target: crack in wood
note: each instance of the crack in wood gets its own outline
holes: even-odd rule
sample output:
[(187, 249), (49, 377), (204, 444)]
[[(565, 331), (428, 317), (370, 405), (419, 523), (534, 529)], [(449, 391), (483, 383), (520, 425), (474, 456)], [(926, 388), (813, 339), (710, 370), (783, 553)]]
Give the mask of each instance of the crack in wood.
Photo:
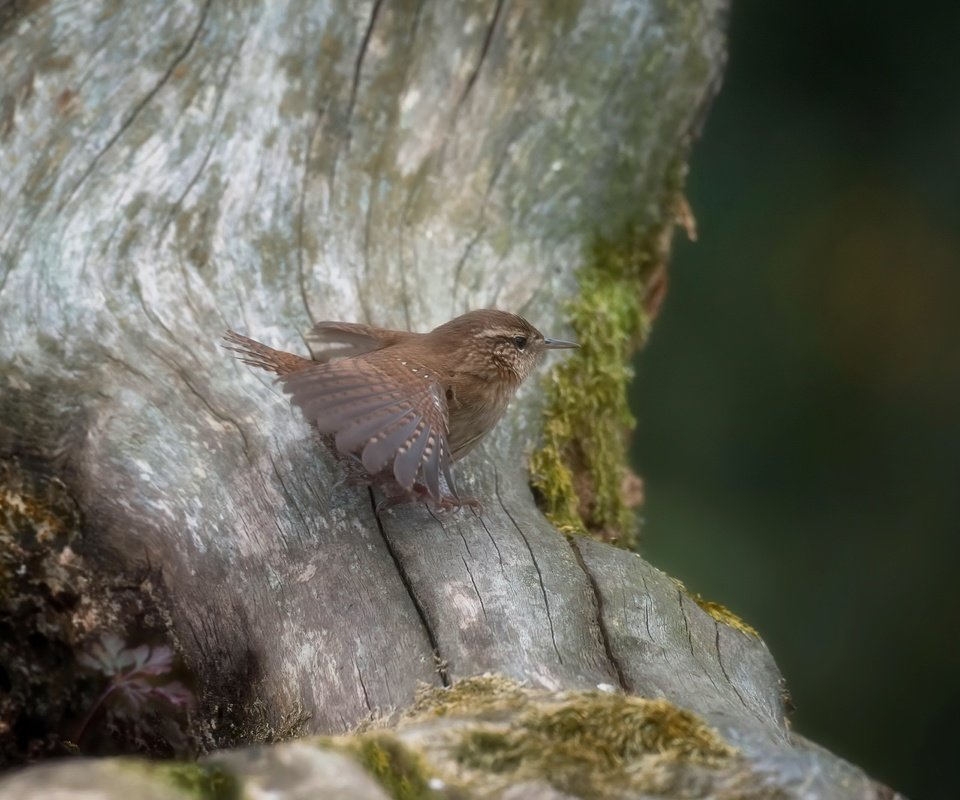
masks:
[(468, 564), (466, 560), (461, 555), (461, 559), (468, 574), (480, 604), (485, 622), (487, 619), (487, 614), (482, 597)]
[[(553, 645), (557, 655), (559, 663), (562, 665), (564, 662), (555, 638), (555, 632), (548, 598), (543, 580), (542, 571), (525, 534), (517, 526), (517, 529), (527, 548), (538, 576), (538, 580), (540, 587), (543, 599)], [(516, 527), (516, 524), (504, 506), (504, 510)]]
[(457, 526), (458, 533), (464, 544), (467, 554), (471, 556), (472, 560), (472, 553), (470, 549), (466, 538), (461, 528)]
[(122, 359), (105, 350), (103, 354), (104, 358), (109, 361), (128, 371), (148, 383), (150, 382), (150, 378), (143, 372), (137, 369)]
[[(304, 249), (307, 189), (310, 176), (310, 167), (313, 156), (313, 149), (317, 134), (326, 117), (327, 111), (325, 104), (317, 109), (315, 122), (308, 129), (298, 203), (297, 234), (297, 280), (299, 292), (304, 311), (312, 327), (316, 324), (316, 320), (310, 308), (306, 284), (306, 273), (304, 263)], [(334, 155), (329, 181), (330, 192), (333, 190), (339, 154), (338, 149)], [(305, 337), (301, 336), (309, 352), (310, 348)], [(356, 277), (358, 292), (360, 298), (359, 281)], [(350, 136), (349, 126), (346, 135)]]
[(207, 18), (213, 0), (206, 0), (200, 13), (199, 19), (185, 47), (179, 52), (155, 86), (135, 105), (120, 127), (94, 157), (75, 185), (58, 207), (58, 212), (62, 212), (96, 168), (99, 162), (105, 155), (117, 142), (145, 108), (159, 92), (170, 80), (175, 70), (191, 51), (198, 39)]
[(272, 452), (267, 452), (273, 471), (279, 482), (283, 493), (287, 499), (288, 506), (293, 508), (302, 523), (305, 532), (309, 532), (310, 528), (306, 518), (298, 503), (296, 502), (294, 494), (292, 494), (287, 486), (277, 465)]
[(488, 24), (487, 29), (479, 57), (463, 91), (457, 105), (457, 112), (463, 105), (473, 88), (478, 78), (479, 74), (488, 54), (499, 19), (503, 8), (505, 4), (505, 0), (497, 0), (491, 20)]
[(185, 368), (167, 358), (151, 347), (145, 345), (144, 348), (159, 360), (166, 364), (173, 373), (178, 376), (189, 391), (196, 397), (212, 416), (221, 422), (235, 428), (239, 434), (242, 441), (242, 450), (249, 464), (254, 462), (250, 445), (246, 434), (239, 422), (215, 408), (209, 400), (193, 384), (188, 377)]
[(714, 624), (716, 629), (715, 642), (717, 657), (721, 672), (724, 678), (736, 694), (743, 706), (752, 712), (753, 710), (746, 701), (737, 687), (732, 681), (724, 666), (721, 650), (719, 621), (714, 620)]
[(486, 210), (495, 185), (503, 169), (509, 149), (516, 135), (511, 133), (497, 161), (484, 193), (477, 216), (476, 231), (467, 244), (454, 269), (452, 296), (451, 300), (452, 306), (452, 315), (456, 315), (458, 311), (456, 304), (458, 291), (460, 284), (462, 271), (470, 254), (486, 230)]
[(698, 657), (695, 651), (692, 634), (685, 609), (684, 600), (684, 594), (682, 590), (678, 589), (678, 596), (679, 606), (691, 655), (696, 665), (701, 669), (702, 673), (710, 682), (717, 691), (718, 696), (722, 696), (725, 694), (713, 676), (712, 671), (706, 663)]
[[(92, 72), (90, 66), (112, 40), (118, 27), (115, 23), (116, 14), (112, 14), (107, 16), (112, 24), (107, 30), (107, 33), (99, 45), (94, 48), (81, 71), (83, 75), (78, 84), (74, 94), (81, 95)], [(13, 252), (20, 250), (20, 245), (29, 234), (36, 220), (35, 218), (25, 222), (15, 244), (6, 250), (0, 258), (0, 264), (9, 259), (9, 266), (0, 276), (0, 292), (4, 288), (8, 275), (14, 268)], [(32, 168), (24, 185), (34, 184), (43, 173), (46, 163), (44, 159), (38, 159)], [(29, 77), (21, 89), (22, 98), (14, 98), (14, 102), (24, 103), (32, 93), (32, 85), (35, 75), (32, 69), (28, 73)], [(6, 241), (9, 232), (18, 218), (16, 214), (11, 214), (9, 221), (0, 235), (0, 242)], [(106, 27), (107, 18), (101, 18), (96, 25)], [(95, 237), (91, 237), (91, 249), (95, 241)]]
[(695, 661), (698, 661), (694, 649), (691, 630), (690, 629), (688, 619), (685, 611), (683, 599), (683, 591), (678, 589), (677, 592), (678, 602), (683, 622), (684, 629), (690, 652)]
[(361, 41), (359, 50), (355, 61), (350, 93), (343, 127), (345, 134), (342, 147), (338, 148), (333, 158), (330, 170), (330, 185), (332, 193), (340, 158), (340, 149), (348, 153), (352, 139), (352, 120), (356, 104), (362, 72), (362, 67), (382, 4), (384, 0), (374, 0), (370, 16)]
[[(329, 503), (329, 496), (322, 495), (314, 481), (307, 481), (304, 482), (316, 502), (317, 508), (325, 508)], [(322, 454), (325, 459), (329, 459), (330, 456), (329, 447), (325, 444)], [(332, 487), (331, 491), (335, 490), (340, 485), (338, 484)]]
[(351, 122), (357, 98), (363, 63), (382, 4), (384, 0), (374, 0), (370, 17), (362, 39), (359, 52), (355, 61), (353, 77), (345, 124), (348, 135), (346, 146), (349, 147), (349, 134), (351, 126)]
[(529, 553), (537, 574), (543, 600), (552, 642), (559, 662), (562, 666), (564, 662), (555, 638), (555, 631), (548, 598), (543, 580), (543, 575), (532, 548), (525, 534), (503, 502), (499, 489), (499, 473), (495, 463), (494, 465), (495, 487), (495, 494), (503, 512), (508, 518), (522, 539)]
[[(649, 602), (644, 602), (643, 606), (644, 620), (645, 628), (650, 641), (652, 642), (656, 641), (652, 631), (650, 623)], [(645, 577), (641, 571), (640, 576), (641, 581), (647, 600), (649, 600), (652, 596)]]
[(583, 558), (582, 553), (575, 540), (568, 538), (568, 542), (575, 556), (577, 562), (587, 579), (593, 594), (596, 613), (596, 619), (602, 644), (607, 658), (616, 674), (619, 686), (624, 692), (632, 693), (633, 689), (619, 661), (614, 654), (611, 641), (604, 614), (604, 600), (597, 580), (587, 566)]
[(454, 268), (452, 284), (451, 313), (454, 317), (459, 313), (456, 305), (458, 290), (460, 286), (461, 274), (465, 264), (469, 256), (473, 249), (479, 241), (485, 230), (483, 219), (484, 208), (482, 203), (479, 218), (476, 231), (467, 243), (463, 251)]
[[(493, 15), (488, 25), (480, 55), (477, 61), (464, 89), (456, 103), (447, 123), (447, 132), (436, 155), (436, 162), (441, 165), (445, 163), (447, 148), (453, 137), (453, 132), (457, 124), (460, 112), (477, 79), (490, 47), (498, 20), (505, 0), (497, 0)], [(510, 137), (511, 141), (515, 135), (511, 133)], [(500, 161), (496, 170), (499, 172)]]
[(358, 661), (354, 660), (355, 667), (362, 692), (365, 704), (370, 712), (374, 714), (374, 709), (370, 701), (369, 696)]
[(233, 427), (239, 433), (242, 443), (242, 450), (249, 463), (254, 463), (250, 444), (246, 434), (241, 424), (228, 415), (215, 408), (212, 404), (189, 380), (186, 376), (186, 371), (177, 366), (176, 370), (191, 393), (195, 395), (204, 407), (218, 420), (223, 423)]
[(496, 540), (489, 530), (482, 516), (478, 515), (477, 518), (487, 534), (497, 553), (498, 556), (499, 566), (502, 573), (504, 570), (502, 554)]
[[(208, 164), (213, 151), (220, 140), (220, 135), (225, 124), (222, 120), (215, 133), (211, 135), (209, 145), (198, 168), (188, 182), (184, 190), (174, 202), (168, 213), (167, 218), (157, 237), (157, 242), (161, 241), (183, 203), (194, 187)], [(210, 117), (211, 122), (217, 118), (232, 72), (242, 50), (249, 32), (249, 25), (240, 40), (232, 57), (229, 62), (223, 78), (217, 85), (217, 94)]]
[[(132, 290), (146, 318), (163, 330), (163, 331), (179, 351), (181, 356), (188, 357), (195, 357), (192, 349), (180, 342), (176, 335), (157, 313), (152, 310), (145, 301), (142, 290), (139, 276), (134, 276), (131, 283)], [(155, 351), (155, 355), (159, 356)], [(168, 361), (165, 363), (172, 363)]]
[(377, 504), (372, 487), (368, 487), (368, 491), (372, 510), (378, 529), (403, 585), (413, 605), (427, 636), (434, 658), (435, 665), (443, 686), (447, 688), (451, 685), (446, 666), (446, 662), (441, 656), (436, 635), (427, 618), (424, 608), (400, 559), (388, 537), (377, 509)]

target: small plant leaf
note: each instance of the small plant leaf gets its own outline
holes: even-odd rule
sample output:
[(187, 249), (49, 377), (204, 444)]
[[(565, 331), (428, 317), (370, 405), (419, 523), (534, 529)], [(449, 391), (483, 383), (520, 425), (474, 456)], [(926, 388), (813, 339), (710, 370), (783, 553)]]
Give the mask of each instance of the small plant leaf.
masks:
[(88, 653), (81, 655), (78, 659), (80, 663), (105, 675), (114, 675), (133, 663), (131, 652), (125, 648), (124, 640), (112, 633), (101, 634), (100, 640), (92, 644)]
[(134, 672), (140, 671), (142, 666), (149, 658), (151, 653), (151, 649), (149, 645), (144, 644), (129, 650), (130, 665)]
[[(105, 723), (114, 736), (126, 731), (126, 736), (139, 736), (149, 720), (154, 720), (158, 717), (168, 723), (167, 728), (179, 729), (179, 724), (174, 720), (165, 720), (165, 715), (176, 714), (172, 709), (182, 709), (192, 706), (195, 700), (193, 693), (178, 681), (161, 682), (164, 676), (172, 671), (174, 654), (172, 648), (162, 645), (153, 646), (145, 644), (130, 648), (121, 637), (111, 633), (105, 633), (89, 647), (88, 651), (77, 656), (78, 663), (111, 679), (87, 716), (77, 737), (79, 742), (101, 704), (106, 708)], [(162, 734), (177, 747), (183, 749), (187, 740), (185, 734), (179, 732), (172, 738), (167, 734)]]
[(193, 693), (178, 681), (173, 681), (162, 685), (153, 687), (153, 693), (172, 705), (178, 707), (188, 707), (192, 705), (194, 701), (194, 697)]
[[(89, 669), (95, 670), (100, 672), (104, 672), (104, 664), (92, 653), (84, 653), (78, 656), (77, 660), (80, 665)], [(104, 673), (108, 675), (112, 673)]]
[(130, 712), (137, 714), (141, 713), (151, 694), (154, 687), (144, 678), (133, 677), (135, 678), (121, 678), (116, 691)]
[(166, 646), (156, 646), (151, 649), (148, 656), (138, 660), (135, 666), (136, 670), (142, 673), (152, 675), (161, 675), (167, 673), (172, 669), (173, 653), (172, 649)]

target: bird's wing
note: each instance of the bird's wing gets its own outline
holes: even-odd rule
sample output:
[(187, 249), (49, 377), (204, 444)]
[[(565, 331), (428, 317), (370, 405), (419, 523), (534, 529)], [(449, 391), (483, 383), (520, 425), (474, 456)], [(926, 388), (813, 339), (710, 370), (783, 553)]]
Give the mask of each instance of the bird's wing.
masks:
[(348, 358), (315, 365), (280, 378), (285, 393), (291, 395), (291, 400), (322, 433), (334, 435), (337, 448), (342, 453), (359, 455), (364, 467), (373, 476), (390, 467), (398, 484), (409, 492), (416, 481), (421, 482), (435, 500), (441, 500), (440, 473), (444, 475), (450, 493), (457, 498), (452, 472), (452, 458), (448, 442), (448, 418), (445, 394), (441, 385), (422, 367), (417, 372), (401, 373), (405, 382), (400, 382), (393, 369), (385, 369), (376, 363), (376, 359)]
[(306, 338), (311, 347), (313, 359), (320, 363), (326, 363), (335, 358), (351, 357), (375, 351), (399, 342), (416, 334), (404, 331), (396, 331), (359, 323), (351, 323), (335, 321), (323, 321), (316, 323)]

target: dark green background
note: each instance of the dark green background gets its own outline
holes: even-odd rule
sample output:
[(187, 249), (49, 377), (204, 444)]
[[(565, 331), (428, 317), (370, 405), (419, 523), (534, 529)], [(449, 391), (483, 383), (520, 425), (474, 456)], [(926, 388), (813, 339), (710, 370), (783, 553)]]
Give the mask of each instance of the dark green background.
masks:
[(699, 243), (677, 242), (668, 298), (649, 347), (638, 360), (634, 407), (639, 420), (633, 458), (646, 483), (644, 554), (706, 597), (724, 603), (760, 630), (787, 678), (797, 707), (795, 728), (914, 798), (958, 798), (957, 779), (941, 774), (960, 757), (960, 225), (960, 3), (783, 2), (734, 0), (727, 79), (693, 155), (688, 195), (699, 224)]

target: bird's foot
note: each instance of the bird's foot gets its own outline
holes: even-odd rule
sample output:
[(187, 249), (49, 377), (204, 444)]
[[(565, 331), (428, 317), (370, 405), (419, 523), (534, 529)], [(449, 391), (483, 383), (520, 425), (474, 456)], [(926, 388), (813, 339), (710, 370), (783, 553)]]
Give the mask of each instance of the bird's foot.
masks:
[(451, 495), (443, 495), (440, 499), (429, 503), (438, 511), (443, 512), (452, 512), (460, 510), (464, 508), (470, 508), (473, 512), (475, 516), (481, 516), (483, 512), (481, 503), (478, 499), (471, 497), (459, 497)]
[[(430, 494), (426, 487), (420, 484), (414, 484), (411, 491), (404, 491), (398, 486), (393, 486), (394, 491), (388, 494), (376, 505), (375, 511), (378, 515), (382, 511), (398, 505), (414, 502), (420, 502), (432, 511), (440, 513), (451, 513), (467, 507), (478, 517), (482, 515), (482, 503), (474, 497), (460, 497), (449, 494), (442, 494), (440, 498), (436, 499)], [(381, 491), (385, 488), (381, 486)]]

